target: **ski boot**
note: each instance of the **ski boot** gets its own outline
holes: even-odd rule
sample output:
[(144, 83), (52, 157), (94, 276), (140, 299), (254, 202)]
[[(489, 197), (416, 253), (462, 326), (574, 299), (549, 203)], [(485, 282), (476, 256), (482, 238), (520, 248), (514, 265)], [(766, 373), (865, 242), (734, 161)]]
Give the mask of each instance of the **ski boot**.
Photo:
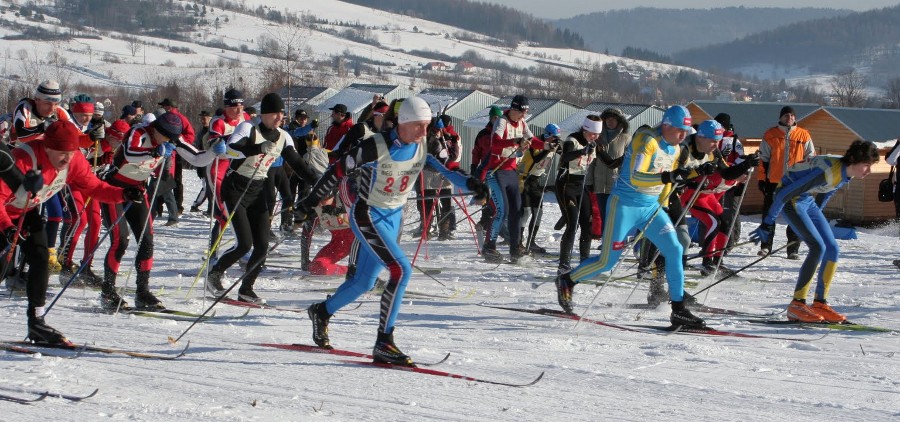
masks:
[(135, 307), (140, 309), (154, 311), (165, 309), (160, 300), (151, 293), (149, 289), (149, 271), (138, 271), (136, 281), (137, 291), (135, 297)]
[(806, 304), (805, 300), (793, 299), (788, 307), (786, 313), (789, 321), (812, 323), (819, 323), (824, 321), (824, 318)]
[(224, 276), (224, 271), (211, 270), (205, 282), (205, 288), (208, 293), (213, 297), (218, 298), (225, 294), (226, 289), (223, 286), (221, 281)]
[(565, 273), (560, 275), (554, 280), (557, 288), (557, 294), (558, 302), (565, 313), (572, 314), (573, 312), (573, 305), (572, 296), (575, 284), (577, 283), (571, 280), (569, 273)]
[(118, 293), (115, 286), (116, 277), (116, 273), (107, 268), (104, 272), (104, 279), (101, 287), (100, 302), (101, 308), (105, 311), (111, 313), (130, 308), (128, 302), (123, 299)]
[(504, 259), (503, 255), (497, 251), (495, 247), (489, 247), (486, 244), (485, 247), (482, 251), (482, 255), (486, 263), (503, 263)]
[(394, 343), (393, 334), (388, 334), (379, 332), (377, 340), (373, 350), (373, 361), (376, 363), (381, 363), (415, 368), (416, 366), (410, 357), (399, 350)]
[(328, 332), (328, 325), (331, 315), (328, 314), (326, 309), (325, 302), (321, 302), (312, 305), (308, 308), (307, 313), (312, 323), (313, 333), (312, 337), (315, 344), (320, 347), (326, 349), (333, 349), (330, 343)]
[(73, 343), (68, 340), (62, 333), (47, 324), (42, 316), (37, 316), (38, 313), (43, 314), (43, 307), (38, 308), (32, 308), (28, 310), (28, 339), (36, 343), (59, 345), (73, 346)]
[(822, 317), (824, 322), (831, 323), (843, 323), (847, 321), (846, 316), (837, 312), (824, 301), (815, 300), (810, 308), (815, 313)]
[(670, 321), (673, 327), (698, 328), (707, 328), (704, 320), (694, 315), (684, 306), (683, 300), (678, 302), (672, 301), (672, 311), (670, 317)]
[(51, 273), (58, 273), (62, 270), (62, 266), (59, 262), (55, 248), (48, 248), (49, 257), (48, 262), (48, 271)]
[(648, 291), (647, 302), (650, 305), (657, 306), (669, 300), (669, 296), (666, 287), (665, 281), (659, 277), (650, 279), (650, 286)]
[(238, 296), (238, 301), (262, 306), (267, 304), (266, 300), (260, 297), (253, 291), (252, 286), (243, 286), (239, 289)]

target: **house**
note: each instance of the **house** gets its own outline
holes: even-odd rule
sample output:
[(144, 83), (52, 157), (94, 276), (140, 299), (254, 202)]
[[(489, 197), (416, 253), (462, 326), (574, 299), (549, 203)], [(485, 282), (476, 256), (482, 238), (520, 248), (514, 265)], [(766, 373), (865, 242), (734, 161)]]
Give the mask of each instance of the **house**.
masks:
[(299, 109), (303, 109), (311, 113), (323, 102), (337, 93), (337, 90), (327, 87), (297, 86), (284, 87), (277, 92), (283, 99), (285, 103), (285, 116), (286, 120), (292, 120), (295, 110)]
[(449, 69), (448, 65), (442, 62), (437, 61), (433, 61), (433, 62), (426, 63), (423, 67), (424, 70), (443, 71), (445, 71)]
[(456, 64), (454, 69), (456, 72), (463, 73), (471, 73), (475, 71), (476, 67), (474, 64), (468, 61), (461, 61)]

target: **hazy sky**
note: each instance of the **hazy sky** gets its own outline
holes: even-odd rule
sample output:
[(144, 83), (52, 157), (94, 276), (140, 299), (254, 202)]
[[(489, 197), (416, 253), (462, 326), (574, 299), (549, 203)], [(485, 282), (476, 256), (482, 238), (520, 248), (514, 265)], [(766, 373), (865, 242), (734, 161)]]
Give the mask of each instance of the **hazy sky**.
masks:
[(591, 0), (474, 0), (490, 3), (501, 4), (516, 8), (542, 18), (555, 19), (599, 11), (614, 9), (624, 9), (642, 6), (664, 8), (705, 8), (734, 6), (757, 7), (823, 7), (852, 9), (859, 11), (891, 6), (900, 4), (899, 0), (857, 0), (849, 2), (845, 0), (795, 0), (787, 2), (783, 0), (765, 0), (749, 2), (728, 0), (682, 0), (675, 2), (668, 0), (633, 0), (629, 1)]

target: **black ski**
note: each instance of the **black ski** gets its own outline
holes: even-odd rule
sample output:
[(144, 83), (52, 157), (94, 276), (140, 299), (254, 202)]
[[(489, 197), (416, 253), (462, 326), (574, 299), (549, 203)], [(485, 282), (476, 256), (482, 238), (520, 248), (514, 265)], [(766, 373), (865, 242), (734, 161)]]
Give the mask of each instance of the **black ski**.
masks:
[(435, 370), (426, 368), (397, 365), (367, 361), (341, 360), (341, 362), (353, 365), (404, 371), (437, 376), (446, 377), (481, 383), (519, 388), (533, 385), (540, 381), (544, 375), (542, 371), (536, 378), (529, 382), (525, 383), (518, 383), (495, 381), (442, 371)]
[(81, 353), (84, 352), (91, 352), (122, 355), (137, 358), (157, 360), (173, 360), (181, 357), (185, 355), (190, 345), (189, 342), (178, 354), (170, 355), (157, 354), (128, 350), (87, 345), (67, 344), (34, 343), (26, 341), (7, 341), (1, 343), (23, 346), (29, 348), (48, 348), (69, 350)]
[[(27, 390), (29, 389), (18, 390), (22, 393), (54, 398), (58, 398), (74, 402), (79, 402), (84, 400), (95, 396), (99, 392), (99, 388), (94, 390), (94, 391), (87, 395), (73, 395), (47, 391)], [(17, 391), (10, 387), (9, 391)]]
[(0, 400), (5, 401), (11, 402), (19, 404), (28, 405), (44, 400), (48, 396), (45, 394), (40, 394), (34, 398), (23, 398), (4, 394), (0, 394)]
[[(264, 343), (257, 343), (256, 345), (294, 351), (336, 355), (339, 356), (373, 359), (373, 355), (347, 350), (331, 348), (329, 349), (313, 345), (299, 344)], [(451, 353), (447, 353), (441, 360), (434, 362), (421, 363), (416, 361), (416, 365), (429, 367), (436, 366), (445, 362), (449, 359)]]

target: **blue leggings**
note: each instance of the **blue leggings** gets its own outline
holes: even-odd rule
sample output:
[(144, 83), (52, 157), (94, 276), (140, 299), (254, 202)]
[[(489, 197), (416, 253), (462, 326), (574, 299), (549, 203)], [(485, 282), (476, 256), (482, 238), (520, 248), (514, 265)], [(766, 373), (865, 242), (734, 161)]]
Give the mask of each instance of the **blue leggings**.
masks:
[(364, 200), (358, 200), (351, 209), (352, 216), (350, 220), (351, 228), (358, 241), (358, 248), (354, 272), (325, 303), (327, 313), (333, 314), (373, 288), (379, 274), (386, 268), (389, 272), (389, 279), (382, 295), (380, 311), (379, 332), (392, 333), (412, 270), (410, 261), (398, 243), (398, 235), (401, 229), (403, 208), (389, 209), (370, 207)]
[(63, 219), (62, 192), (60, 192), (48, 199), (43, 205), (44, 215), (47, 219), (46, 227), (47, 239), (47, 243), (51, 249), (55, 247), (59, 232), (59, 227)]
[(673, 302), (683, 301), (684, 289), (684, 278), (682, 256), (683, 248), (677, 237), (676, 231), (667, 213), (658, 211), (660, 206), (656, 204), (645, 206), (625, 205), (617, 195), (610, 195), (606, 208), (608, 213), (604, 223), (601, 254), (584, 261), (570, 273), (571, 279), (576, 282), (593, 277), (602, 272), (609, 271), (617, 264), (626, 244), (627, 235), (635, 229), (639, 230), (645, 228), (644, 234), (660, 251), (666, 262), (666, 272), (670, 297)]
[(818, 281), (815, 292), (815, 300), (823, 301), (827, 299), (829, 288), (835, 272), (839, 255), (839, 247), (834, 237), (833, 232), (828, 222), (812, 196), (804, 196), (784, 206), (784, 214), (791, 228), (808, 247), (809, 252), (801, 267), (793, 298), (799, 300), (806, 300), (811, 282), (815, 276), (818, 268)]
[(508, 227), (510, 251), (515, 251), (520, 242), (521, 232), (520, 212), (521, 204), (521, 194), (519, 188), (518, 172), (511, 170), (499, 170), (487, 178), (487, 183), (490, 189), (494, 211), (490, 228), (486, 234), (486, 245), (494, 246), (498, 235), (501, 231), (501, 227), (505, 218)]

